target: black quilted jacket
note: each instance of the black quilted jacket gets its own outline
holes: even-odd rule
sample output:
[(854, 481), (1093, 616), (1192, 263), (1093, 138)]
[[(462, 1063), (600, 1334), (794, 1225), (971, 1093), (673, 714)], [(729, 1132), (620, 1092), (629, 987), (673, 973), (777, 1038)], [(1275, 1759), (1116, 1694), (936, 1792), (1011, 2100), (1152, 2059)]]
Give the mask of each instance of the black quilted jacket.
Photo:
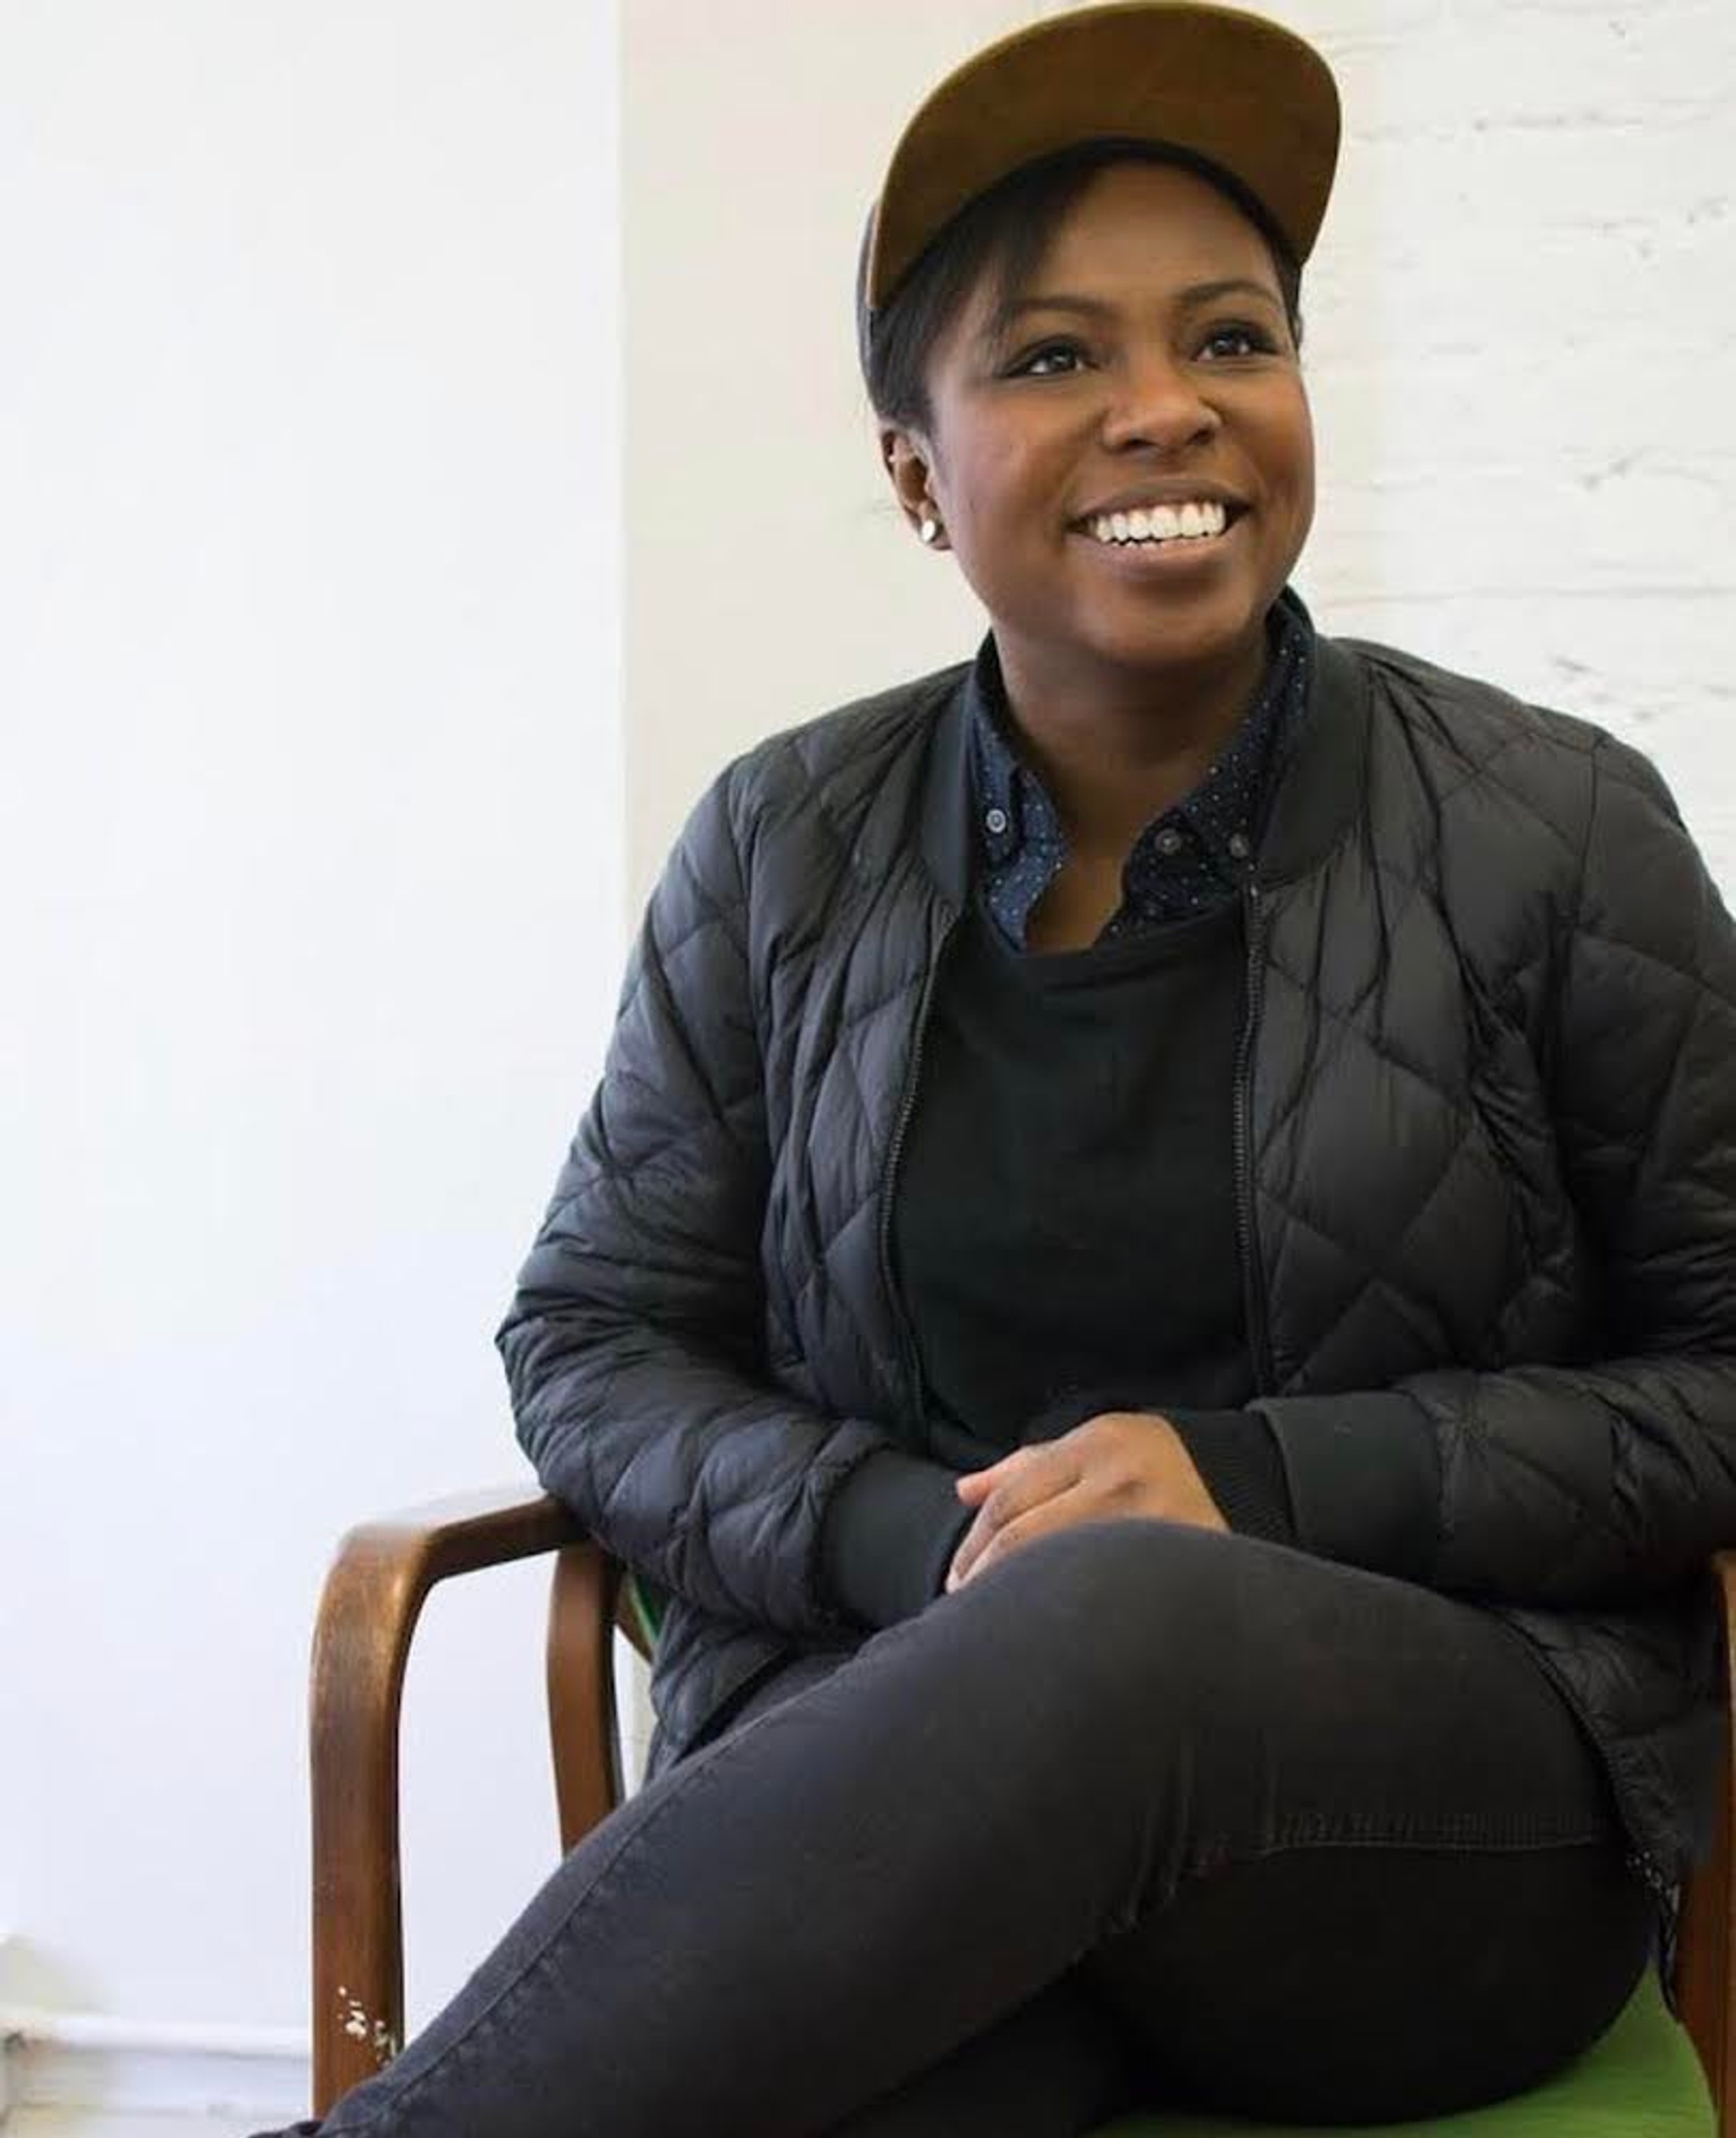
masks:
[[(1247, 1020), (1235, 1100), (1240, 1211), (1258, 1399), (1282, 1447), (1303, 1548), (1493, 1606), (1531, 1643), (1605, 1753), (1641, 1868), (1661, 1891), (1702, 1849), (1717, 1745), (1707, 1556), (1736, 1539), (1736, 949), (1729, 921), (1661, 782), (1642, 756), (1599, 731), (1384, 648), (1321, 638), (1314, 690), (1246, 898)], [(917, 1071), (929, 985), (971, 876), (962, 669), (894, 689), (767, 742), (728, 769), (698, 807), (654, 897), (628, 975), (604, 1080), (576, 1138), (501, 1337), (523, 1444), (545, 1484), (670, 1599), (654, 1679), (662, 1761), (676, 1755), (725, 1698), (778, 1655), (836, 1630), (818, 1548), (830, 1496), (871, 1450), (921, 1442), (920, 1414), (887, 1272), (888, 1189)]]

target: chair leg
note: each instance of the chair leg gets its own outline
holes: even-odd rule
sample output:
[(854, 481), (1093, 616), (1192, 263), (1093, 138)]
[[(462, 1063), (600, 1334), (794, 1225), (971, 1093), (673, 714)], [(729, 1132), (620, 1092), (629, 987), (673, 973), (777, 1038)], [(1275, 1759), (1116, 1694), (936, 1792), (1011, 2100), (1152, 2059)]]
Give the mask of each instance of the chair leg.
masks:
[(593, 1543), (570, 1545), (558, 1553), (551, 1588), (548, 1646), (548, 1700), (561, 1847), (568, 1851), (622, 1801), (623, 1787), (616, 1716), (612, 1646), (618, 1567)]
[(402, 1598), (372, 1553), (362, 1549), (342, 1557), (327, 1582), (316, 1635), (311, 1689), (311, 1761), (314, 1883), (313, 2111), (321, 2116), (342, 2093), (376, 2072), (400, 2047), (404, 2027), (398, 1811), (398, 1716), (409, 1631)]

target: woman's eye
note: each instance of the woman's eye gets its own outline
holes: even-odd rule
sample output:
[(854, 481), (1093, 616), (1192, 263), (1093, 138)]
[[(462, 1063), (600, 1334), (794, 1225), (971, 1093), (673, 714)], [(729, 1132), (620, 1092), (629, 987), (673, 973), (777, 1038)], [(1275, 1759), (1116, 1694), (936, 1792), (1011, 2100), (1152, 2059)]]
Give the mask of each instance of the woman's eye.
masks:
[(1246, 323), (1228, 323), (1211, 330), (1202, 346), (1202, 354), (1218, 357), (1235, 357), (1271, 352), (1275, 345), (1271, 336), (1265, 329)]
[(1076, 343), (1061, 341), (1045, 343), (1018, 358), (1009, 368), (1011, 376), (1041, 377), (1067, 375), (1077, 369), (1083, 360), (1082, 352)]

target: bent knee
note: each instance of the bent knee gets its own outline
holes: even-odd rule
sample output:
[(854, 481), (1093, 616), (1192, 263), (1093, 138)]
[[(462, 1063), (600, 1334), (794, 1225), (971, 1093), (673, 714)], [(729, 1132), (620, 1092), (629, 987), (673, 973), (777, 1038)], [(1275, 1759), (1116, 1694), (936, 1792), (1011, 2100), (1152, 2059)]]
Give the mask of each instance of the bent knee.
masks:
[(1197, 1612), (1220, 1624), (1234, 1596), (1249, 1587), (1244, 1562), (1249, 1551), (1266, 1556), (1274, 1548), (1236, 1534), (1147, 1517), (1129, 1517), (1087, 1522), (1033, 1539), (984, 1573), (983, 1584), (993, 1582), (1018, 1595), (1026, 1609), (1045, 1609), (1072, 1618), (1115, 1620), (1158, 1611), (1189, 1618)]
[(1271, 1653), (1286, 1615), (1279, 1548), (1233, 1534), (1144, 1517), (1088, 1523), (1031, 1541), (960, 1591), (1003, 1629), (1005, 1645), (1027, 1665), (1046, 1661), (1077, 1672), (1086, 1657), (1098, 1666), (1088, 1673), (1109, 1690), (1137, 1685), (1146, 1694), (1167, 1680), (1171, 1691), (1181, 1691), (1180, 1679), (1201, 1676), (1218, 1685), (1239, 1653)]
[[(978, 1711), (1027, 1718), (1042, 1740), (1066, 1747), (1069, 1773), (1085, 1768), (1103, 1777), (1105, 1790), (1126, 1790), (1130, 1806), (1149, 1803), (1163, 1775), (1205, 1735), (1225, 1757), (1262, 1728), (1272, 1691), (1269, 1673), (1283, 1673), (1279, 1584), (1248, 1562), (1298, 1556), (1231, 1534), (1145, 1518), (1084, 1523), (1023, 1545), (941, 1603), (932, 1629)], [(1033, 1747), (1023, 1744), (1019, 1759), (1030, 1763)]]

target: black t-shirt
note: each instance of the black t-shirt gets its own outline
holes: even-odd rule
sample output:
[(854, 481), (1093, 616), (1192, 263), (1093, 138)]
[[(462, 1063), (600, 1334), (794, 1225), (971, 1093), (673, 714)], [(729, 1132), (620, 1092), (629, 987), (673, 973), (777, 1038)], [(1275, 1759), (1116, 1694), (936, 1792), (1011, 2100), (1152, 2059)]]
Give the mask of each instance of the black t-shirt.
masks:
[(990, 1461), (1069, 1398), (1117, 1387), (1144, 1390), (1146, 1406), (1232, 1409), (1255, 1392), (1245, 1339), (1233, 1166), (1233, 1069), (1243, 1016), (1245, 958), (1240, 907), (1232, 903), (1203, 917), (1062, 954), (1016, 951), (979, 906), (960, 920), (937, 980), (914, 1109), (899, 1168), (893, 1219), (895, 1278), (923, 1372), (931, 1443), (943, 1460)]

